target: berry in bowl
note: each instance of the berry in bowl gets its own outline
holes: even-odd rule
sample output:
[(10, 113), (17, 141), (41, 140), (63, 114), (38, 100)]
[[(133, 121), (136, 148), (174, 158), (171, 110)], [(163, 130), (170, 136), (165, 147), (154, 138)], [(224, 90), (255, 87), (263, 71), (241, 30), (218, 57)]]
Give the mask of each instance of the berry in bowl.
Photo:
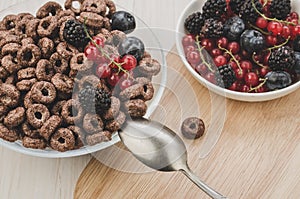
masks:
[(300, 31), (299, 16), (296, 11), (300, 9), (295, 1), (286, 0), (282, 1), (276, 0), (211, 0), (201, 1), (193, 1), (186, 7), (181, 16), (177, 27), (176, 44), (180, 55), (186, 67), (197, 80), (212, 91), (220, 95), (233, 99), (243, 101), (266, 101), (282, 97), (300, 88)]

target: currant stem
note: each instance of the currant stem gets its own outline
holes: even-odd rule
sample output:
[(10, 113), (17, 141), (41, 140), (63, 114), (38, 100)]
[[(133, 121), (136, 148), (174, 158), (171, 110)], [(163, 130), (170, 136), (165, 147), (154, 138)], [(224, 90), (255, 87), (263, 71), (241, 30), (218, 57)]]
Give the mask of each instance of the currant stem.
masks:
[(87, 21), (86, 17), (83, 24), (84, 28), (84, 30), (86, 35), (89, 39), (96, 47), (101, 53), (104, 57), (105, 56), (108, 60), (109, 58), (110, 64), (113, 64), (117, 66), (118, 68), (118, 73), (123, 72), (127, 74), (128, 72), (127, 70), (123, 69), (122, 65), (124, 64), (122, 63), (118, 63), (112, 59), (111, 58), (104, 49), (99, 46), (94, 40), (89, 33), (87, 28), (86, 25), (86, 19)]
[(218, 44), (219, 49), (220, 49), (224, 51), (231, 56), (231, 58), (237, 65), (239, 69), (239, 73), (241, 74), (242, 73), (242, 69), (239, 62), (236, 58), (232, 53), (232, 52), (228, 50), (225, 48), (224, 48), (220, 46), (222, 45)]
[(267, 20), (272, 21), (276, 21), (280, 23), (284, 23), (290, 25), (296, 25), (295, 23), (282, 20), (281, 20), (274, 18), (270, 18), (266, 16), (257, 9), (255, 4), (254, 0), (252, 0), (252, 5), (256, 12), (262, 17)]
[(265, 31), (255, 26), (250, 23), (249, 22), (250, 27), (260, 32), (265, 35), (271, 35), (271, 33)]
[(255, 51), (252, 55), (252, 60), (259, 66), (263, 68), (267, 68), (268, 67), (262, 64), (258, 61), (255, 59), (256, 52)]
[(291, 37), (289, 36), (285, 42), (281, 44), (273, 46), (273, 47), (266, 49), (266, 51), (271, 51), (275, 49), (279, 48), (287, 44), (289, 41)]
[(253, 88), (249, 88), (251, 89), (248, 91), (249, 93), (258, 89), (265, 85), (266, 81), (267, 83), (267, 78), (260, 78), (259, 81), (262, 81), (259, 85)]
[(215, 72), (211, 67), (209, 63), (207, 63), (202, 53), (202, 50), (206, 47), (203, 46), (202, 48), (200, 45), (199, 36), (196, 36), (196, 44), (200, 55), (201, 59), (203, 62), (208, 68), (211, 72)]

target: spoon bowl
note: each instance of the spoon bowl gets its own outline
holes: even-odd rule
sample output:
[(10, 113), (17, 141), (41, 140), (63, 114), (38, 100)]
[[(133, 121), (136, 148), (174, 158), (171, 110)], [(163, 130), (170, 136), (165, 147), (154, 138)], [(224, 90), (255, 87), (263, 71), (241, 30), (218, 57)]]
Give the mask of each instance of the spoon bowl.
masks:
[(224, 199), (226, 198), (211, 188), (203, 182), (192, 172), (188, 166), (187, 161), (187, 152), (185, 144), (177, 134), (167, 127), (163, 125), (158, 122), (153, 121), (142, 118), (138, 119), (128, 120), (123, 128), (118, 132), (122, 142), (136, 158), (144, 164), (153, 169), (160, 171), (167, 172), (178, 171), (182, 172), (195, 184), (212, 198), (217, 199)]

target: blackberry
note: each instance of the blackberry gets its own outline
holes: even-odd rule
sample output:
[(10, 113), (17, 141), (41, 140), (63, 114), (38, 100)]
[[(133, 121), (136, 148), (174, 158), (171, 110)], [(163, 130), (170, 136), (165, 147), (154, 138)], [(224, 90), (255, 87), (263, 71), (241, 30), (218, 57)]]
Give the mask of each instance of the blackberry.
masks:
[(83, 108), (88, 112), (93, 113), (98, 112), (103, 110), (107, 110), (110, 106), (111, 105), (111, 101), (110, 94), (102, 89), (100, 88), (96, 88), (92, 86), (86, 86), (85, 88), (80, 91), (78, 97), (79, 97), (79, 101)]
[(236, 77), (235, 73), (232, 68), (231, 65), (227, 64), (228, 65), (224, 65), (218, 68), (217, 75), (216, 73), (217, 84), (222, 87), (228, 88), (236, 81)]
[(201, 32), (206, 38), (215, 38), (219, 37), (223, 35), (223, 26), (222, 22), (212, 18), (205, 20), (204, 26), (202, 27)]
[(293, 49), (288, 46), (283, 46), (273, 51), (270, 56), (268, 62), (269, 62), (269, 66), (271, 70), (278, 71), (285, 70), (289, 70), (293, 69), (294, 66), (296, 61), (295, 53)]
[(224, 35), (230, 40), (235, 40), (235, 41), (239, 39), (241, 34), (243, 33), (245, 29), (245, 25), (242, 19), (237, 16), (234, 16), (226, 21), (224, 25)]
[(272, 0), (270, 6), (269, 10), (271, 15), (271, 17), (273, 17), (281, 20), (285, 20), (290, 13), (291, 11), (291, 1), (289, 0)]
[(204, 5), (202, 9), (203, 11), (203, 17), (206, 19), (213, 18), (218, 19), (222, 18), (220, 17), (227, 12), (227, 7), (226, 0), (207, 0)]
[(204, 24), (204, 19), (201, 13), (202, 12), (196, 12), (188, 16), (185, 21), (185, 24), (184, 24), (187, 31), (191, 34), (196, 35), (200, 33), (201, 29)]
[(293, 44), (293, 49), (296, 51), (300, 52), (300, 36), (297, 36), (294, 40), (292, 46)]
[(64, 38), (67, 42), (68, 43), (76, 47), (84, 47), (88, 44), (89, 40), (86, 35), (86, 34), (84, 30), (84, 25), (79, 22), (75, 20), (69, 20), (65, 22), (65, 28), (64, 26), (63, 36)]
[(237, 14), (238, 15), (243, 4), (244, 4), (244, 0), (230, 0), (229, 5), (233, 13)]
[[(260, 15), (259, 14), (255, 9), (256, 8), (261, 13), (262, 13), (263, 7), (259, 0), (246, 0), (243, 4), (240, 9), (239, 15), (245, 22), (249, 22), (253, 24), (255, 23), (257, 19)], [(255, 7), (253, 6), (255, 5)], [(253, 4), (254, 2), (254, 5)]]

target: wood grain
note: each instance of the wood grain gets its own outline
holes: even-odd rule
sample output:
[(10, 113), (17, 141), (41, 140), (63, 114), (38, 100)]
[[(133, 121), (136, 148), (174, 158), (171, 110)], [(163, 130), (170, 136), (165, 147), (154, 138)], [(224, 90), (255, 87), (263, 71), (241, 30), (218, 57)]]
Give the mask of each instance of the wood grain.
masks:
[[(247, 103), (230, 100), (226, 100), (226, 118), (220, 139), (209, 155), (201, 160), (199, 154), (205, 139), (201, 139), (194, 142), (188, 142), (184, 140), (188, 145), (189, 162), (193, 170), (207, 183), (230, 198), (261, 198), (265, 199), (300, 198), (299, 168), (300, 164), (300, 109), (298, 105), (300, 98), (300, 92), (296, 92), (288, 96), (277, 100), (260, 103)], [(139, 198), (155, 198), (159, 199), (170, 198), (176, 199), (189, 198), (208, 198), (180, 173), (166, 173), (156, 172), (132, 173), (114, 169), (107, 166), (95, 158), (88, 165), (80, 177), (74, 195), (75, 199), (88, 198), (122, 198), (126, 199)], [(211, 113), (211, 98), (216, 96), (212, 95), (203, 87), (198, 84), (187, 71), (182, 64), (179, 57), (175, 54), (170, 53), (167, 58), (168, 64), (181, 73), (183, 77), (189, 81), (197, 95), (198, 108), (195, 104), (187, 104), (193, 108), (186, 110), (187, 114), (191, 109), (200, 109), (200, 115), (205, 120), (207, 125), (211, 125), (211, 116), (217, 113)], [(178, 127), (182, 118), (178, 115), (179, 106), (174, 101), (174, 95), (167, 90), (161, 103), (170, 117), (165, 118), (166, 124), (178, 132)], [(134, 168), (140, 167), (133, 158), (125, 159), (118, 157), (114, 160), (123, 165), (129, 165)], [(182, 80), (169, 77), (169, 82), (179, 85)], [(189, 95), (185, 94), (183, 101), (188, 101)], [(110, 154), (110, 148), (101, 154)], [(179, 93), (186, 92), (178, 89), (175, 94)], [(160, 114), (154, 116), (160, 119)], [(220, 111), (217, 115), (224, 115)]]

